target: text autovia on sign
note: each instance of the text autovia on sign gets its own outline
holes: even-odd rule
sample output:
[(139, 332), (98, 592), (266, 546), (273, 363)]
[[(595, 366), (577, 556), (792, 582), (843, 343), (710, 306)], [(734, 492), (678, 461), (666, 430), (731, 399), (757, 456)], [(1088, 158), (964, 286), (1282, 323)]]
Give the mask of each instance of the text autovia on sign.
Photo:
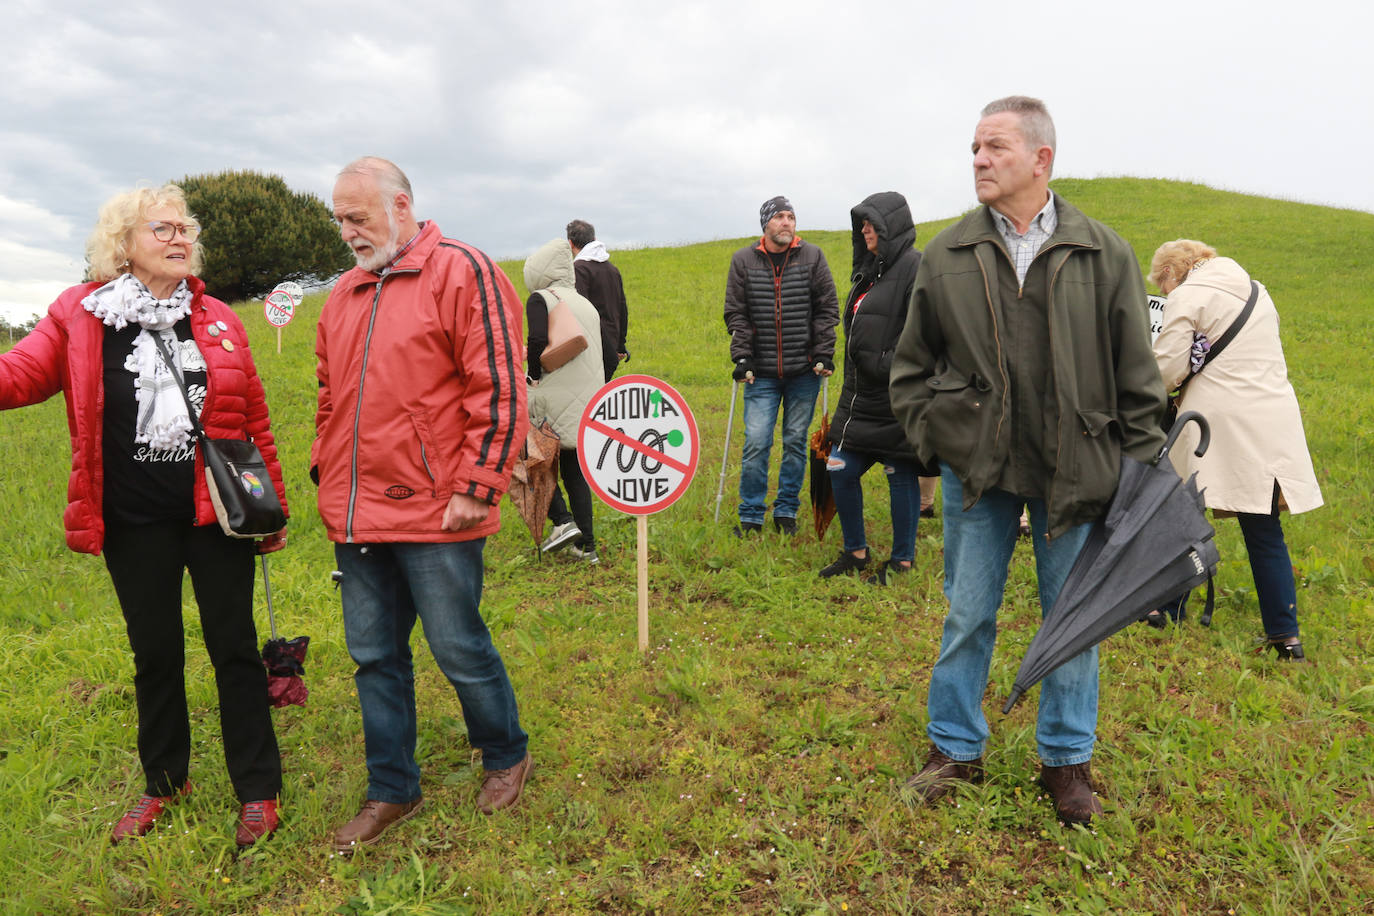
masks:
[(658, 418), (669, 416), (680, 416), (678, 409), (670, 400), (662, 397), (660, 393), (641, 386), (622, 388), (613, 392), (599, 403), (591, 416), (592, 419), (604, 422)]

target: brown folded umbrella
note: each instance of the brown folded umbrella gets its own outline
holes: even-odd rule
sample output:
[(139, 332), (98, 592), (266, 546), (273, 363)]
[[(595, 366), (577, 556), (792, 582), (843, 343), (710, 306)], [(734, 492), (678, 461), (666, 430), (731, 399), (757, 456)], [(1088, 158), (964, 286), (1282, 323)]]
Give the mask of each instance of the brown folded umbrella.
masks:
[(508, 494), (532, 536), (536, 547), (542, 543), (544, 525), (556, 483), (557, 465), (560, 447), (560, 438), (546, 419), (538, 425), (531, 424), (524, 447), (513, 467)]
[(808, 466), (810, 477), (809, 490), (813, 515), (813, 525), (818, 540), (823, 537), (837, 511), (827, 467), (831, 446), (828, 438), (830, 427), (828, 408), (828, 376), (823, 378), (823, 412), (820, 426), (811, 434)]

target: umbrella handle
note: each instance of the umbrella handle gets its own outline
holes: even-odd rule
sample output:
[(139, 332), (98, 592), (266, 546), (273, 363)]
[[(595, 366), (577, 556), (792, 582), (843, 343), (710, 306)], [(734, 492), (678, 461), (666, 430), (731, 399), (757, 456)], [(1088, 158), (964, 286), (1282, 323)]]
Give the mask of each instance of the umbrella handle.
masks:
[(262, 567), (264, 588), (266, 599), (266, 605), (269, 618), (269, 622), (272, 639), (277, 639), (278, 635), (275, 623), (270, 584), (268, 575), (267, 554), (260, 554)]
[(739, 380), (735, 380), (733, 384), (727, 423), (718, 488), (716, 497), (714, 521), (718, 523), (725, 482), (726, 473), (735, 406), (740, 384)]
[(1156, 463), (1164, 459), (1169, 453), (1187, 422), (1194, 422), (1200, 427), (1200, 439), (1194, 451), (1195, 456), (1202, 457), (1208, 449), (1210, 442), (1210, 427), (1203, 415), (1195, 411), (1187, 411), (1177, 416), (1169, 432), (1165, 444), (1156, 457)]

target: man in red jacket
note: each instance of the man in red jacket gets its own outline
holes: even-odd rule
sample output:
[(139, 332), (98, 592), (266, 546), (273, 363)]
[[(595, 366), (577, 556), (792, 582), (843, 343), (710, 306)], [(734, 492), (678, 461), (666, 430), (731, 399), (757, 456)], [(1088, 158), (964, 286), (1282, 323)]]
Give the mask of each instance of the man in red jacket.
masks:
[(499, 529), (499, 503), (527, 430), (521, 302), (506, 275), (481, 251), (443, 236), (435, 223), (416, 221), (410, 182), (392, 162), (367, 156), (341, 170), (333, 192), (334, 217), (358, 264), (338, 280), (320, 316), (316, 347), (319, 390), (312, 464), (321, 516), (337, 553), (346, 636), (362, 713), (369, 784), (362, 811), (335, 833), (333, 845), (340, 853), (375, 842), (390, 825), (413, 815), (421, 805), (410, 634), (418, 616), (437, 664), (458, 692), (471, 746), (481, 750), (485, 775), (476, 806), (487, 815), (518, 800), (533, 766), (508, 674), (480, 613), (485, 537)]

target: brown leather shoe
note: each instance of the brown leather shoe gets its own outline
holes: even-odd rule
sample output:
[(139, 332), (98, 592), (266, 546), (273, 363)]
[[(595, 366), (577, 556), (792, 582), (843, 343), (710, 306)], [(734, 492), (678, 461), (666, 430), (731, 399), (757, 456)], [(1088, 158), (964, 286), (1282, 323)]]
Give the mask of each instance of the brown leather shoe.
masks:
[(1093, 815), (1102, 815), (1105, 811), (1094, 793), (1091, 781), (1090, 762), (1059, 767), (1042, 765), (1039, 782), (1053, 798), (1059, 819), (1067, 825), (1077, 824), (1088, 825)]
[(534, 766), (531, 755), (527, 752), (525, 758), (517, 764), (509, 768), (487, 771), (477, 799), (477, 807), (483, 813), (488, 815), (514, 804), (520, 797)]
[(918, 800), (930, 804), (953, 792), (960, 782), (977, 783), (982, 781), (984, 773), (981, 757), (968, 761), (954, 761), (932, 745), (924, 768), (906, 782), (904, 787)]
[(335, 832), (332, 843), (334, 850), (345, 854), (350, 853), (358, 846), (371, 845), (377, 842), (385, 831), (393, 824), (406, 820), (415, 814), (424, 803), (421, 797), (409, 802), (397, 804), (368, 799), (354, 818)]

